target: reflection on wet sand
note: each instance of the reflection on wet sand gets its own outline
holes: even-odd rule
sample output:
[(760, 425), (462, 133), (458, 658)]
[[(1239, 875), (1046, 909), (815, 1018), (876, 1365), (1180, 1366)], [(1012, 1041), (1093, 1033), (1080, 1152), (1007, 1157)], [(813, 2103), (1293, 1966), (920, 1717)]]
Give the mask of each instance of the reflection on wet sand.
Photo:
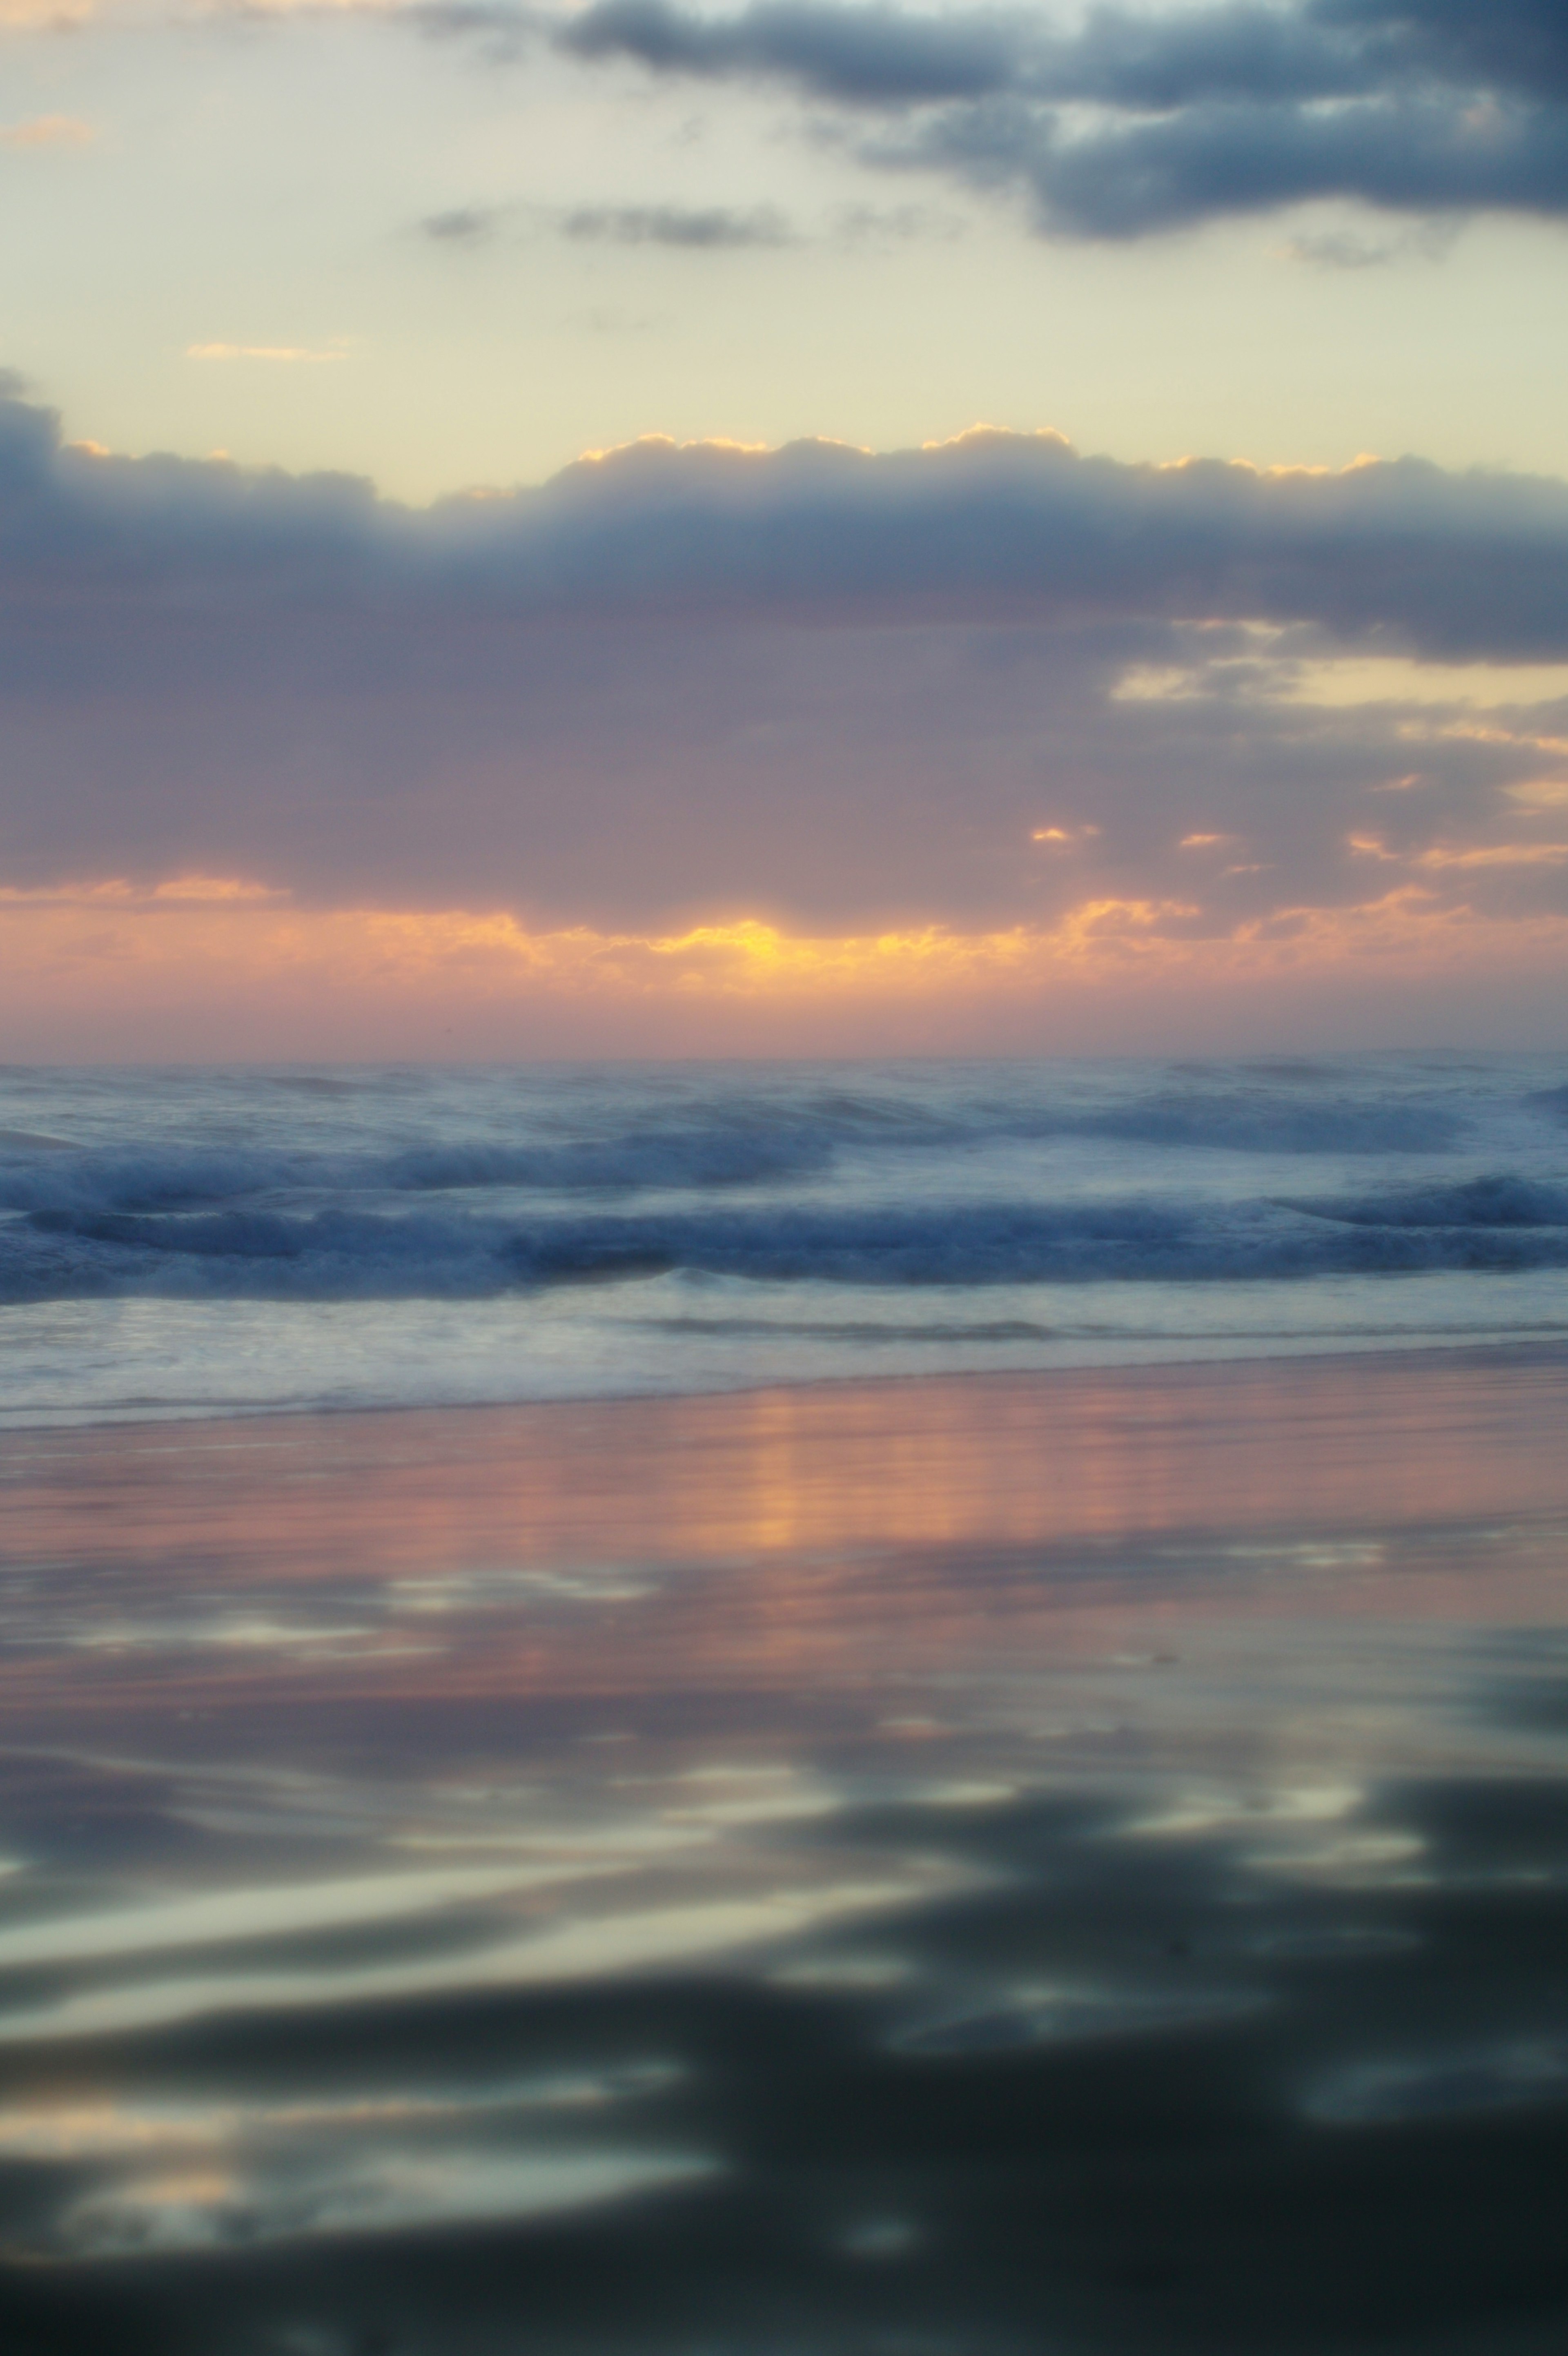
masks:
[(0, 2342), (10, 2351), (272, 2356), (666, 2351), (1560, 2347), (1568, 2310), (1558, 2215), (1568, 2149), (1567, 1361), (1499, 1354), (760, 1394), (751, 1398), (21, 1435), (1, 1441)]

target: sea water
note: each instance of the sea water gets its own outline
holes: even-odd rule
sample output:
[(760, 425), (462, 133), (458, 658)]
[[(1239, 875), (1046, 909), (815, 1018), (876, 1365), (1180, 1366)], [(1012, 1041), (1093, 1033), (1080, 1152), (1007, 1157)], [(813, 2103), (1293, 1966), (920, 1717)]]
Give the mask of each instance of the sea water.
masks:
[(1473, 1342), (1568, 1333), (1568, 1058), (1421, 1055), (1230, 1063), (1094, 1062), (81, 1070), (13, 1068), (0, 1074), (0, 1419), (14, 1426), (70, 1419), (714, 1391), (761, 1382), (1015, 1369)]

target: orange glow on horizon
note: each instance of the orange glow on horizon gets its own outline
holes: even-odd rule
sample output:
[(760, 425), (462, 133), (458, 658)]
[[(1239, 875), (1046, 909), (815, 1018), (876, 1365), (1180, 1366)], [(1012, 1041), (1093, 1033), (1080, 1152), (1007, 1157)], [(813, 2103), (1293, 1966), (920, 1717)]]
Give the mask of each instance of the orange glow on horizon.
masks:
[(241, 877), (182, 873), (148, 885), (114, 878), (37, 890), (0, 889), (0, 1001), (15, 1025), (0, 1052), (37, 1054), (48, 1024), (143, 1023), (154, 1055), (191, 1052), (171, 1042), (196, 1023), (219, 1054), (224, 1009), (244, 1018), (245, 1053), (268, 1053), (269, 1020), (282, 1037), (304, 1009), (352, 1015), (362, 1038), (383, 1028), (390, 1052), (415, 1052), (409, 1041), (472, 1017), (584, 1012), (613, 1036), (623, 1015), (645, 1015), (642, 1053), (683, 1014), (794, 1012), (828, 1022), (859, 1010), (973, 1010), (978, 1040), (992, 1012), (1132, 993), (1149, 1003), (1175, 991), (1245, 994), (1257, 983), (1313, 984), (1365, 972), (1410, 980), (1503, 970), (1560, 975), (1568, 962), (1568, 915), (1489, 913), (1440, 894), (1438, 868), (1470, 873), (1556, 865), (1568, 852), (1553, 843), (1524, 851), (1448, 851), (1410, 862), (1424, 876), (1348, 905), (1283, 905), (1228, 922), (1190, 900), (1110, 895), (1083, 898), (1051, 922), (969, 930), (936, 922), (835, 935), (800, 933), (748, 915), (664, 933), (572, 925), (534, 928), (510, 909), (304, 906), (283, 890)]

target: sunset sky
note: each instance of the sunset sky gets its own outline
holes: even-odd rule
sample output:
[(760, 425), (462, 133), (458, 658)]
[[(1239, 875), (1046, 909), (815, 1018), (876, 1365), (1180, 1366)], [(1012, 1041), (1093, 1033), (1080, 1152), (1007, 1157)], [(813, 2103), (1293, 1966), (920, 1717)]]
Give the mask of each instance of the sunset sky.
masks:
[(1559, 0), (924, 8), (778, 0), (697, 11), (676, 0), (163, 8), (147, 0), (0, 0), (0, 170), (13, 229), (1, 255), (0, 1057), (323, 1056), (1564, 1044), (1568, 972), (1568, 23)]

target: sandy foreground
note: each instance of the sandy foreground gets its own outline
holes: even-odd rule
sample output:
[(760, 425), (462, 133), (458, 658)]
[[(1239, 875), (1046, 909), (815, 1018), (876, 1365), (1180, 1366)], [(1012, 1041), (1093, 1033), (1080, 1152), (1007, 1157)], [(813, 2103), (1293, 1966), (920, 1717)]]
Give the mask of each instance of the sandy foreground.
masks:
[(760, 1391), (713, 1398), (145, 1425), (0, 1438), (0, 2322), (7, 2349), (338, 2356), (534, 2348), (686, 2351), (1560, 2347), (1568, 2312), (1559, 2217), (1568, 2157), (1568, 1355), (1494, 1350)]

